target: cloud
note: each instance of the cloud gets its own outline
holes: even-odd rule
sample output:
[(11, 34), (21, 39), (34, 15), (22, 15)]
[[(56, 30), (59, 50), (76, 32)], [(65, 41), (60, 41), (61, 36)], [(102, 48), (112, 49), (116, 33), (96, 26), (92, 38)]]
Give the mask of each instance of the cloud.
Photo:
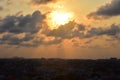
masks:
[(36, 25), (42, 23), (45, 18), (45, 15), (42, 15), (39, 11), (35, 11), (32, 15), (29, 15), (29, 14), (25, 16), (21, 15), (22, 16), (8, 16), (1, 20), (0, 21), (0, 33), (8, 32), (11, 33), (21, 33), (25, 32), (30, 33), (34, 33), (38, 32), (41, 26), (40, 25)]
[[(91, 25), (91, 29), (88, 30), (86, 25), (82, 24), (79, 24), (73, 21), (71, 21), (68, 23), (64, 25), (59, 26), (57, 29), (50, 30), (47, 25), (43, 27), (42, 24), (47, 24), (47, 23), (43, 21), (46, 19), (46, 15), (40, 13), (42, 12), (39, 11), (35, 11), (31, 14), (25, 15), (26, 16), (21, 15), (17, 15), (7, 16), (5, 18), (1, 18), (0, 23), (0, 44), (14, 45), (19, 46), (32, 47), (36, 47), (42, 45), (47, 45), (58, 44), (62, 42), (67, 39), (69, 39), (69, 40), (74, 38), (83, 39), (88, 39), (88, 43), (92, 41), (90, 41), (89, 40), (90, 39), (96, 36), (98, 37), (101, 36), (106, 35), (118, 40), (120, 40), (120, 25), (114, 24), (106, 28), (92, 28), (92, 26)], [(91, 40), (93, 41), (95, 40)]]
[(56, 2), (58, 0), (31, 0), (30, 4), (36, 5), (45, 4), (49, 3), (50, 2)]
[[(42, 28), (42, 24), (46, 23), (44, 21), (44, 20), (46, 17), (47, 16), (40, 13), (42, 12), (38, 11), (34, 11), (30, 16), (30, 14), (23, 16), (24, 15), (19, 15), (7, 16), (4, 18), (0, 20), (0, 44), (14, 45), (19, 46), (32, 47), (36, 47), (42, 45), (47, 45), (58, 44), (62, 42), (62, 39), (60, 38), (58, 38), (54, 36), (53, 35), (53, 39), (51, 39), (51, 36), (49, 40), (49, 36), (45, 36), (45, 35), (40, 33), (38, 36), (38, 34), (41, 29), (42, 31), (43, 26)], [(46, 39), (47, 37), (48, 38), (47, 40), (49, 41), (46, 41)]]
[[(44, 22), (45, 17), (46, 16), (40, 13), (42, 12), (38, 11), (34, 11), (32, 15), (29, 14), (25, 16), (21, 15), (19, 16), (15, 15), (11, 16), (7, 16), (4, 18), (0, 20), (0, 35), (5, 35), (1, 37), (0, 40), (0, 44), (16, 45), (21, 45), (19, 46), (23, 45), (27, 45), (31, 46), (35, 43), (33, 41), (36, 37), (36, 35), (42, 27), (42, 22)], [(20, 34), (25, 34), (21, 36), (25, 36), (24, 37), (18, 36), (16, 35), (22, 35)], [(29, 44), (28, 42), (33, 43), (31, 44), (29, 45)]]
[[(85, 28), (87, 26), (80, 24), (75, 24), (74, 22), (70, 22), (70, 23), (60, 26), (58, 29), (50, 30), (45, 31), (47, 32), (42, 32), (38, 37), (37, 34), (33, 33), (33, 34), (25, 32), (23, 33), (25, 34), (21, 37), (18, 35), (24, 34), (22, 33), (10, 33), (3, 35), (0, 39), (0, 44), (14, 45), (19, 46), (32, 47), (36, 47), (42, 45), (54, 45), (59, 44), (64, 41), (64, 40), (69, 39), (69, 40), (74, 38), (81, 39), (89, 39), (87, 40), (89, 41), (84, 43), (87, 44), (94, 40), (96, 36), (99, 37), (105, 35), (109, 36), (114, 39), (116, 40), (120, 40), (120, 25), (113, 24), (108, 28), (91, 28), (90, 30), (86, 31)], [(86, 34), (84, 33), (82, 32), (86, 32)], [(45, 36), (42, 36), (43, 35)]]
[(120, 40), (120, 25), (114, 24), (113, 23), (110, 27), (105, 29), (106, 28), (91, 28), (88, 32), (86, 36), (87, 37), (101, 36), (104, 35), (110, 36), (119, 40)]
[(6, 34), (8, 35), (4, 35), (1, 39), (0, 37), (0, 44), (5, 44), (12, 45), (16, 45), (20, 44), (21, 41), (22, 43), (21, 39), (20, 39), (16, 37), (12, 37), (14, 36), (10, 34)]
[(81, 24), (78, 24), (73, 21), (70, 21), (70, 22), (64, 25), (59, 26), (59, 28), (57, 29), (51, 30), (47, 30), (43, 32), (46, 36), (50, 36), (59, 37), (63, 39), (70, 39), (76, 37), (82, 37), (83, 36), (83, 32), (85, 29), (85, 25)]
[(25, 42), (33, 41), (31, 40), (34, 39), (35, 36), (31, 34), (26, 33), (25, 32), (23, 36), (23, 32), (22, 35), (23, 37), (20, 36), (21, 34), (19, 34), (7, 33), (8, 34), (4, 34), (0, 39), (0, 44), (4, 44), (13, 45), (18, 45), (18, 46), (24, 43)]
[(111, 17), (120, 15), (120, 0), (112, 0), (111, 2), (104, 5), (97, 9), (97, 11), (90, 13), (86, 16), (89, 18), (99, 19), (110, 18)]
[(100, 27), (99, 29), (99, 27), (95, 28), (91, 26), (91, 29), (87, 30), (86, 28), (87, 26), (83, 24), (78, 24), (74, 22), (70, 22), (66, 24), (61, 26), (57, 29), (51, 30), (47, 30), (42, 33), (46, 35), (46, 36), (50, 36), (55, 37), (63, 39), (61, 40), (68, 39), (76, 38), (83, 39), (89, 39), (97, 36), (97, 37), (105, 35), (115, 38), (118, 40), (120, 39), (120, 25), (118, 24), (112, 24), (111, 26), (107, 26), (107, 28)]

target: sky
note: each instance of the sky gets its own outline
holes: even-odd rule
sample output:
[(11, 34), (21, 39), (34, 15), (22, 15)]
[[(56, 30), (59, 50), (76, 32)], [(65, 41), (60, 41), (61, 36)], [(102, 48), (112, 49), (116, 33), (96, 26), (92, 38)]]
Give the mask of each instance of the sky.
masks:
[(91, 59), (106, 58), (115, 57), (120, 58), (120, 21), (119, 23), (120, 15), (120, 0), (0, 0), (0, 54), (0, 58), (6, 58), (18, 56), (18, 57), (33, 58), (55, 58), (86, 59)]

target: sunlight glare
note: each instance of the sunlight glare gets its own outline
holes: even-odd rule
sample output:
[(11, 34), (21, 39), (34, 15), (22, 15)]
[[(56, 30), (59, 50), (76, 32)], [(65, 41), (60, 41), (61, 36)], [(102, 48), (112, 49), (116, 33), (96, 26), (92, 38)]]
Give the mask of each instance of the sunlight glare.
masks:
[(73, 16), (72, 13), (66, 12), (61, 12), (55, 11), (51, 13), (50, 14), (51, 21), (52, 27), (50, 28), (54, 28), (52, 29), (57, 28), (56, 26), (64, 25), (65, 24), (69, 22), (69, 20), (70, 22)]

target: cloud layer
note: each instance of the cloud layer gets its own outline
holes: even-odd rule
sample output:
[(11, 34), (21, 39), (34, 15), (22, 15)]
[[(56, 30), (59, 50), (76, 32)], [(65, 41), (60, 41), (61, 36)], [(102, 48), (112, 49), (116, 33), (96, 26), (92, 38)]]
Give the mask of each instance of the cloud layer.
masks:
[(88, 18), (100, 19), (105, 18), (110, 18), (111, 17), (120, 15), (120, 0), (112, 0), (111, 3), (108, 3), (104, 5), (97, 9), (98, 10), (87, 15)]
[(42, 23), (42, 22), (45, 17), (45, 16), (40, 13), (39, 11), (35, 11), (32, 15), (28, 15), (24, 16), (23, 15), (19, 16), (8, 16), (2, 20), (0, 22), (1, 23), (0, 26), (0, 33), (6, 32), (15, 33), (24, 33), (22, 32), (34, 33), (38, 32), (38, 31), (40, 27), (41, 26), (39, 26), (36, 24)]
[[(43, 15), (39, 12), (41, 11), (36, 11), (31, 15), (29, 14), (25, 16), (21, 15), (22, 16), (6, 16), (4, 19), (0, 20), (0, 34), (4, 34), (3, 35), (0, 39), (0, 43), (3, 44), (16, 44), (14, 45), (22, 44), (24, 42), (30, 41), (36, 37), (34, 35), (38, 33), (41, 28), (41, 24), (44, 20), (45, 19), (45, 15)], [(23, 35), (22, 34), (23, 37), (17, 35), (21, 35), (22, 33)]]
[(31, 0), (31, 2), (30, 3), (34, 5), (46, 4), (50, 2), (56, 2), (58, 0)]
[(31, 14), (30, 14), (23, 16), (24, 15), (16, 16), (18, 15), (7, 16), (4, 18), (0, 20), (0, 44), (14, 45), (18, 46), (35, 47), (42, 45), (60, 44), (62, 42), (67, 39), (68, 40), (75, 38), (84, 39), (88, 39), (105, 35), (108, 36), (109, 36), (117, 40), (120, 40), (120, 25), (116, 24), (112, 24), (111, 26), (107, 26), (106, 28), (102, 27), (103, 28), (96, 27), (98, 28), (93, 28), (91, 25), (91, 27), (88, 31), (87, 26), (88, 25), (80, 24), (79, 24), (73, 21), (71, 21), (68, 23), (64, 25), (59, 26), (57, 29), (52, 29), (54, 30), (49, 29), (49, 26), (43, 26), (43, 24), (47, 24), (44, 20), (46, 19), (46, 15), (40, 13), (42, 12), (38, 11), (35, 11)]
[(101, 36), (105, 35), (110, 36), (119, 40), (120, 38), (120, 25), (112, 24), (112, 25), (105, 29), (106, 28), (91, 28), (88, 32), (87, 36), (90, 37), (97, 36)]

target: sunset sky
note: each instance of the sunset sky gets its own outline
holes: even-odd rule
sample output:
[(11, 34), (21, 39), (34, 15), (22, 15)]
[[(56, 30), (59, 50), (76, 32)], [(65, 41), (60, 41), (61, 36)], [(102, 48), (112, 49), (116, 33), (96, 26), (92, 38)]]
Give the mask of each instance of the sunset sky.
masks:
[(116, 57), (120, 58), (120, 0), (0, 0), (0, 56), (1, 58), (12, 57), (16, 56), (30, 58), (39, 58), (43, 57), (48, 58), (85, 58), (89, 59), (104, 58)]

